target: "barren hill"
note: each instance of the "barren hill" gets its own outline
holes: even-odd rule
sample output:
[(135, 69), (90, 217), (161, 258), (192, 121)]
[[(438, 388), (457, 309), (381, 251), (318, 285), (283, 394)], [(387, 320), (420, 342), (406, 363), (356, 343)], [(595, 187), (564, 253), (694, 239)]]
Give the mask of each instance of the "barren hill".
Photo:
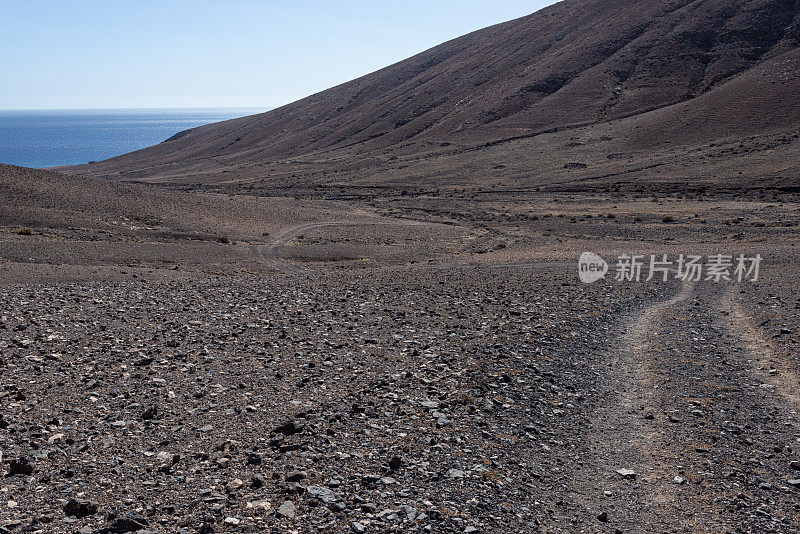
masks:
[(471, 33), (374, 73), (269, 112), (188, 130), (157, 146), (94, 164), (66, 170), (125, 179), (259, 189), (371, 186), (415, 189), (459, 187), (578, 188), (636, 185), (659, 186), (690, 182), (727, 187), (755, 186), (784, 187), (800, 184), (799, 175), (783, 162), (797, 156), (800, 115), (800, 1), (764, 0), (632, 1), (568, 0), (522, 18)]

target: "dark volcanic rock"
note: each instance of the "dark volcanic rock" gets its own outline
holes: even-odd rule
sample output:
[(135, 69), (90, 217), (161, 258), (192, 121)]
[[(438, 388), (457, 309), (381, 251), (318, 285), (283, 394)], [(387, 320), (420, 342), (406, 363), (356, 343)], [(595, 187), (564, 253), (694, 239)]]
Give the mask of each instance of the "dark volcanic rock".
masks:
[(289, 436), (303, 432), (305, 428), (305, 424), (291, 420), (275, 428), (274, 432)]
[(64, 513), (68, 516), (73, 516), (79, 518), (90, 516), (96, 514), (98, 510), (98, 505), (91, 501), (83, 499), (70, 499), (64, 507)]
[(123, 516), (115, 519), (106, 527), (100, 530), (102, 534), (121, 534), (138, 531), (147, 528), (149, 521), (143, 516), (135, 512), (129, 512)]
[(33, 473), (34, 469), (33, 465), (28, 458), (24, 457), (19, 457), (19, 458), (11, 460), (9, 464), (8, 476), (21, 475), (29, 475)]
[(156, 407), (152, 406), (153, 407), (149, 407), (141, 414), (141, 418), (144, 420), (150, 420), (154, 419), (157, 415), (158, 411)]

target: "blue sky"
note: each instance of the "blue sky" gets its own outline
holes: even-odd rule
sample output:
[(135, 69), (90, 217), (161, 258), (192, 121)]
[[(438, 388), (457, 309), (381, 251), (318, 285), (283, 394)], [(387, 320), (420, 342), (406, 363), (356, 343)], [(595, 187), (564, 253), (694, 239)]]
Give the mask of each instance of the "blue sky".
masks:
[(363, 75), (470, 31), (534, 12), (553, 1), (488, 0), (432, 1), (407, 0), (402, 2), (286, 0), (264, 1), (147, 0), (61, 1), (29, 0), (0, 0), (0, 64), (4, 73), (0, 85), (0, 109), (187, 107), (275, 107)]

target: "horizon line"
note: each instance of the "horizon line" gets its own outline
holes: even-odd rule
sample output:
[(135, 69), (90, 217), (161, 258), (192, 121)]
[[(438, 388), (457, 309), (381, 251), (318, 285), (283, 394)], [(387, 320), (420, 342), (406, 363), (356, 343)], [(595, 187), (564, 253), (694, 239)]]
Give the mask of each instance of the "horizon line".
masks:
[(17, 111), (122, 111), (161, 110), (201, 110), (246, 109), (250, 110), (255, 109), (262, 109), (266, 111), (274, 109), (281, 106), (261, 106), (255, 105), (253, 106), (158, 106), (136, 107), (107, 107), (87, 108), (83, 107), (45, 108), (0, 108), (0, 112)]

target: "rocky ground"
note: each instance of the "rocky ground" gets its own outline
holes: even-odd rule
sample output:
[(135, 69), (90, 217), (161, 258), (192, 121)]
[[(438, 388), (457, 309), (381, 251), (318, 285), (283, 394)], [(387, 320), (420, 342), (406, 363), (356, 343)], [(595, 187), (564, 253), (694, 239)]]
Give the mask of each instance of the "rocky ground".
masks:
[(640, 295), (603, 286), (565, 285), (559, 273), (529, 269), (413, 271), (411, 279), (393, 273), (315, 278), (192, 283), (139, 283), (8, 288), (2, 296), (3, 419), (0, 445), (7, 475), (1, 490), (6, 531), (124, 532), (147, 528), (157, 531), (260, 531), (267, 527), (285, 531), (375, 531), (418, 530), (424, 532), (535, 531), (550, 524), (559, 499), (547, 489), (570, 477), (569, 457), (579, 441), (597, 378), (585, 366), (601, 349), (603, 335)]
[[(98, 214), (81, 226), (34, 226), (26, 236), (15, 224), (0, 232), (0, 454), (0, 532), (86, 533), (149, 532), (795, 532), (800, 522), (797, 494), (800, 485), (798, 321), (796, 204), (790, 201), (562, 196), (506, 202), (408, 198), (350, 208), (331, 203), (308, 220), (295, 217), (261, 237), (256, 215), (232, 242), (198, 242), (159, 231), (115, 235)], [(579, 283), (575, 272), (577, 253), (594, 249), (609, 258), (621, 252), (760, 253), (766, 258), (760, 281), (744, 283), (617, 282)], [(171, 262), (148, 261), (149, 249), (173, 253)], [(255, 213), (284, 202), (247, 200)], [(219, 232), (213, 220), (197, 227), (211, 236)], [(104, 254), (85, 253), (105, 245)]]

